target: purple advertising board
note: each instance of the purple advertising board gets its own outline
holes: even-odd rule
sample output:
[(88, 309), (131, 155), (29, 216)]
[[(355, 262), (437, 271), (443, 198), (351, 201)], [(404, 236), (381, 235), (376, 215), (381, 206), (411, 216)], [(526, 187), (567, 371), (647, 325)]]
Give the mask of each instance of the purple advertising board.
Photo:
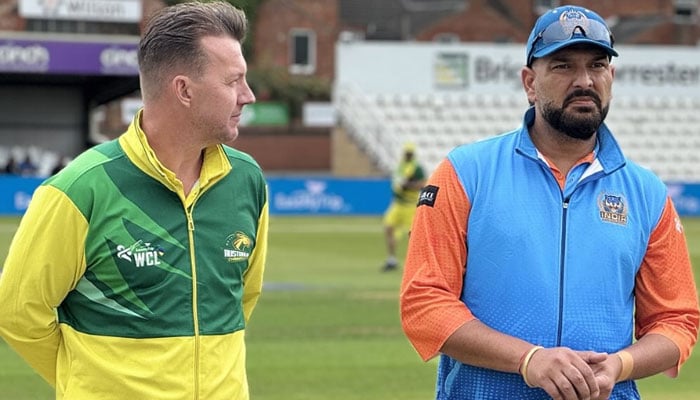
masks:
[(138, 45), (136, 38), (133, 42), (101, 42), (21, 39), (0, 37), (0, 73), (26, 73), (49, 74), (133, 76), (138, 75), (137, 51)]

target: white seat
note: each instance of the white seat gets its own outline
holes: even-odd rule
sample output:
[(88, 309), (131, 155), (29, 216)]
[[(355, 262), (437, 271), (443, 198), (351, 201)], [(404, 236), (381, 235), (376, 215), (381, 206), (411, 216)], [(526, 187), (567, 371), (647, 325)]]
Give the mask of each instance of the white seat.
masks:
[[(343, 90), (334, 95), (341, 121), (362, 148), (376, 158), (377, 165), (390, 166), (395, 160), (396, 147), (409, 140), (419, 144), (421, 153), (430, 158), (425, 162), (437, 164), (453, 147), (517, 129), (521, 122), (527, 103), (524, 95), (508, 94), (475, 94), (465, 91), (425, 93), (421, 94), (392, 93), (366, 94)], [(696, 97), (632, 96), (620, 96), (613, 99), (611, 111), (606, 121), (626, 155), (630, 158), (657, 171), (662, 179), (684, 179), (700, 182), (700, 95)]]

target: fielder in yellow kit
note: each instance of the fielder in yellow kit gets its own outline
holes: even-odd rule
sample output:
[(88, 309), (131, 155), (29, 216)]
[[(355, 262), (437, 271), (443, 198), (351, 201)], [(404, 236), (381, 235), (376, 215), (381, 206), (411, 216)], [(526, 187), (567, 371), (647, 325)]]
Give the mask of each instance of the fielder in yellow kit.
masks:
[(420, 191), (425, 182), (425, 173), (422, 167), (415, 158), (416, 146), (412, 143), (406, 143), (403, 148), (402, 159), (392, 177), (392, 201), (385, 213), (383, 219), (385, 238), (388, 256), (382, 270), (386, 272), (397, 269), (398, 265), (396, 254), (397, 239), (410, 230)]

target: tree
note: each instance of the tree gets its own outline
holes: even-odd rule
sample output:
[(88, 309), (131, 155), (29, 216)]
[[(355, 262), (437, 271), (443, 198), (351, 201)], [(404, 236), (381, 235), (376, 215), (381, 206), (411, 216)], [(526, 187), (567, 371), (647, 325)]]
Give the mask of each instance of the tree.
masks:
[[(259, 6), (264, 0), (225, 0), (234, 6), (240, 9), (245, 13), (249, 23), (247, 37), (243, 44), (244, 53), (248, 59), (252, 59), (253, 53), (252, 39), (254, 28), (253, 28), (256, 16), (256, 12)], [(193, 0), (164, 0), (165, 4), (169, 6), (175, 4), (188, 2)]]

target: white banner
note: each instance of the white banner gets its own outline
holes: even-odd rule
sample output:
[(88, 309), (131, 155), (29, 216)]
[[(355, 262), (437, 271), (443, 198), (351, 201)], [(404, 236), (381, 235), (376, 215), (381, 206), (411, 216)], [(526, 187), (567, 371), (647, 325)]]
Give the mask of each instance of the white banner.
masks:
[[(336, 86), (348, 85), (367, 93), (426, 93), (450, 91), (463, 91), (477, 94), (488, 93), (524, 94), (519, 76), (526, 57), (524, 44), (499, 44), (469, 43), (450, 44), (403, 42), (339, 42), (336, 47)], [(700, 48), (688, 46), (621, 45), (616, 47), (621, 57), (615, 57), (612, 62), (617, 68), (612, 90), (616, 95), (637, 96), (651, 95), (700, 97)]]
[(84, 21), (117, 22), (138, 23), (142, 17), (142, 0), (19, 0), (19, 12), (20, 16), (30, 19), (54, 19)]

